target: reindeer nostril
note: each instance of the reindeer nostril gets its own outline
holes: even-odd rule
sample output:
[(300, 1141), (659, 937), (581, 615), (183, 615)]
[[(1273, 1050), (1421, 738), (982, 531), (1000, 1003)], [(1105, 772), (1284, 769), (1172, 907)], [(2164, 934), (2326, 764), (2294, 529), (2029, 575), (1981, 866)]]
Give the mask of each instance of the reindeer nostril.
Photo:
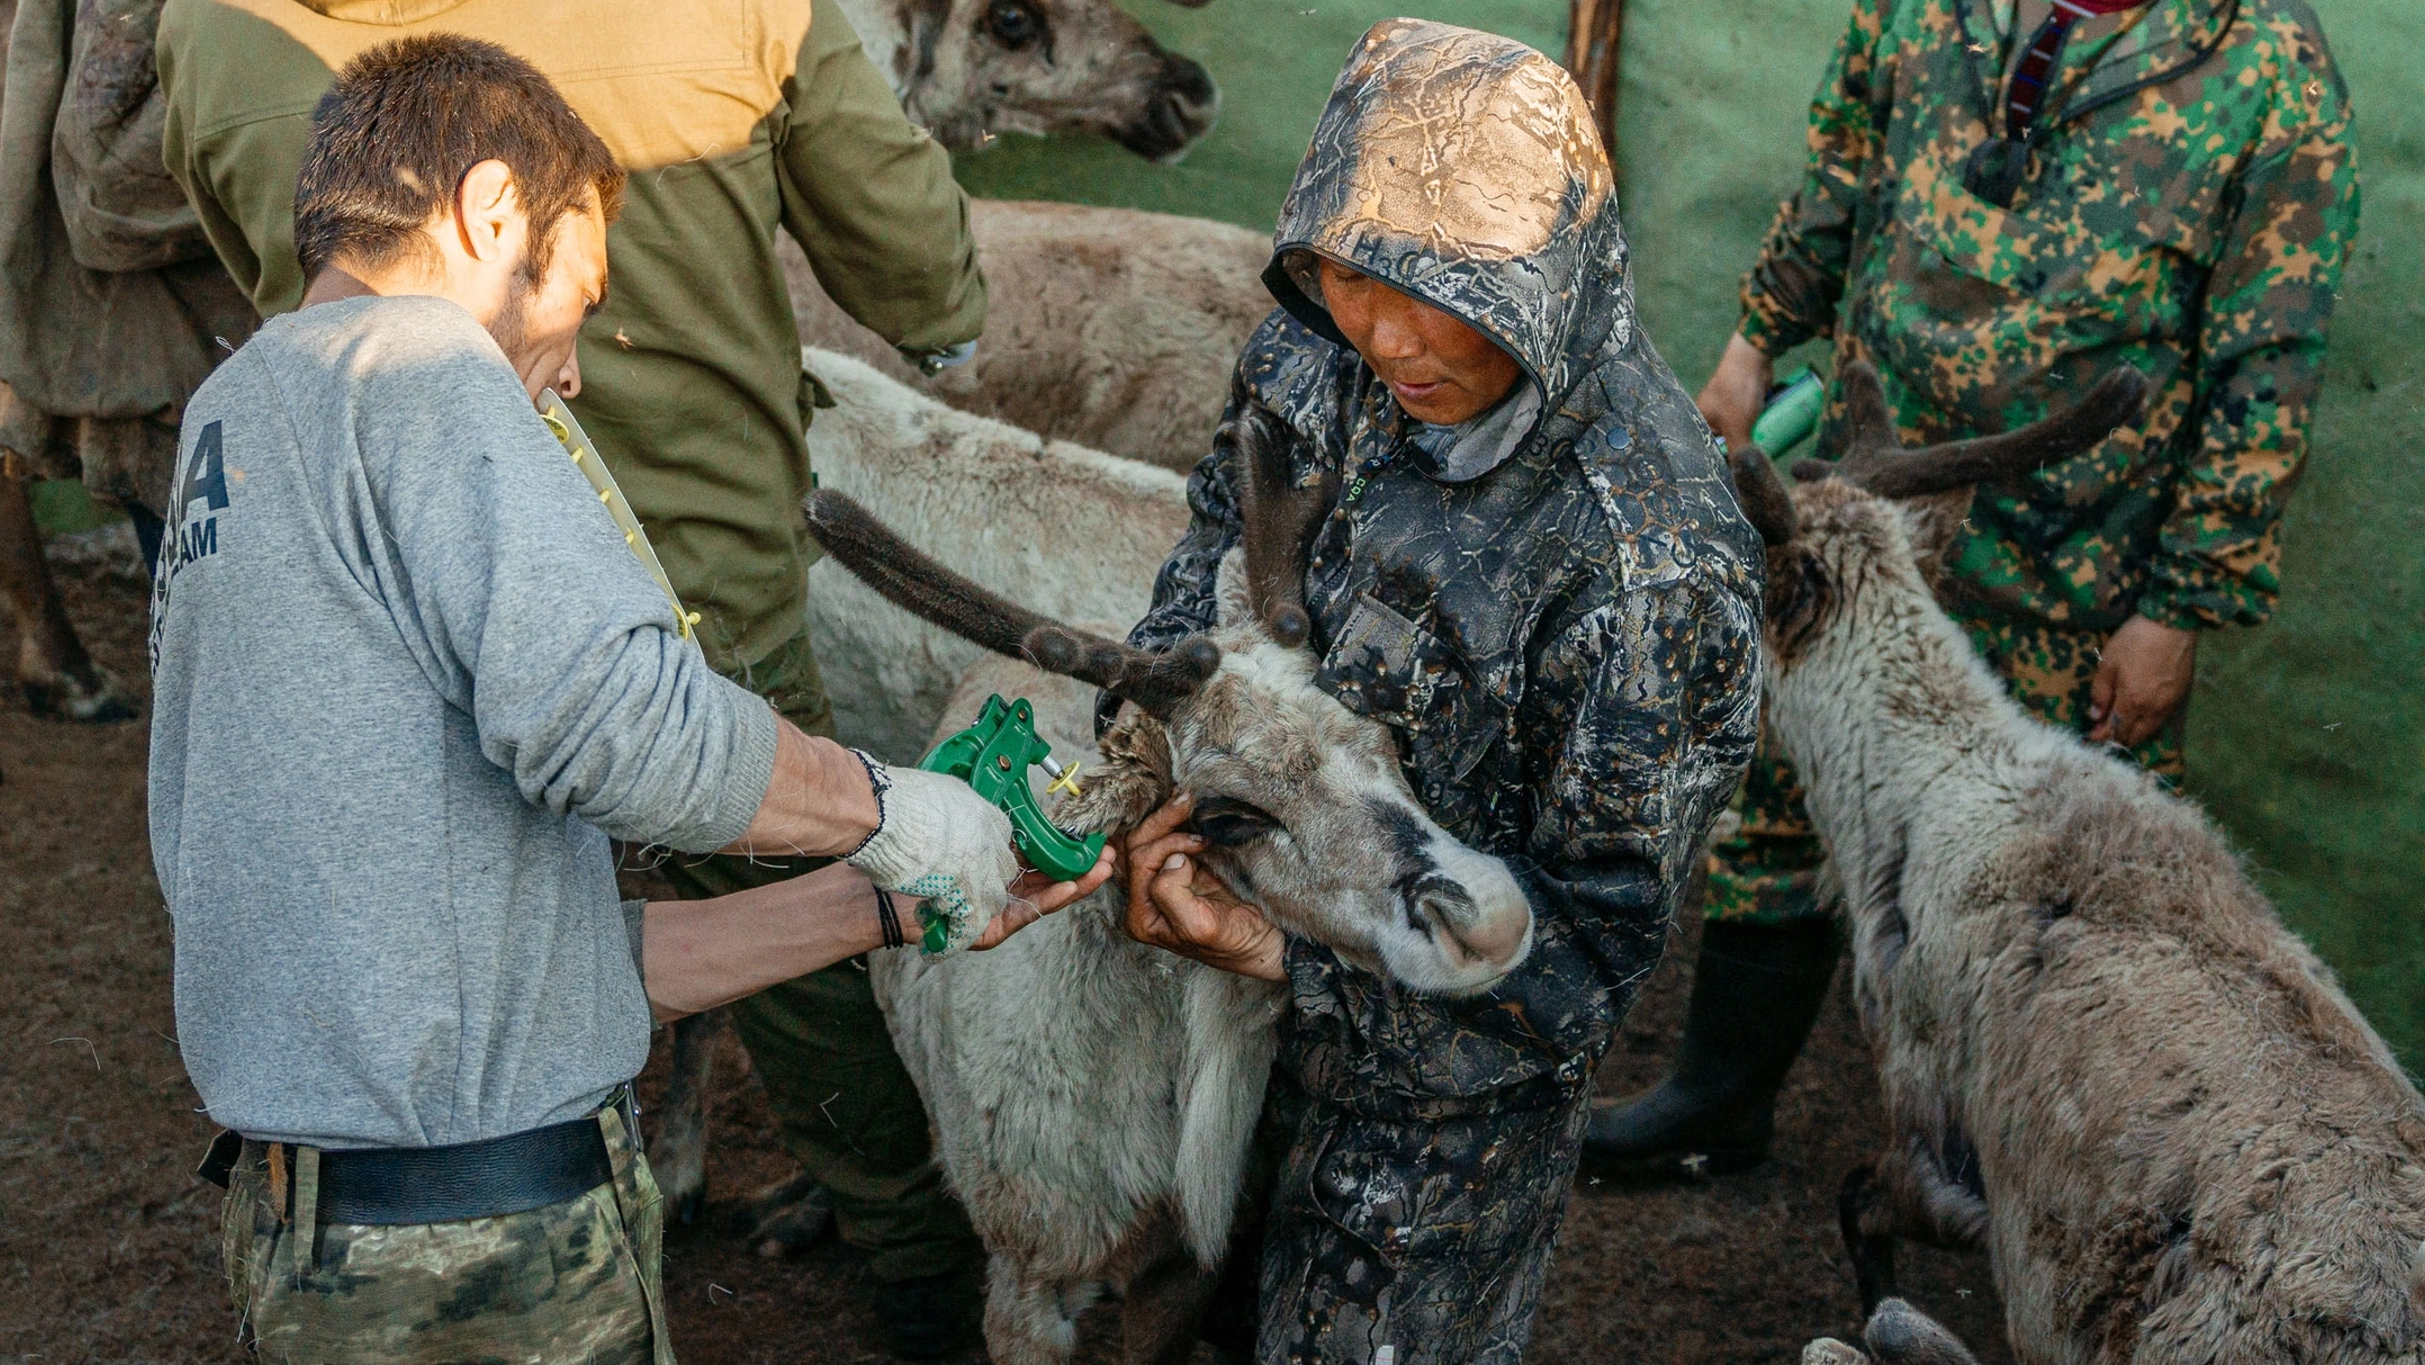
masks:
[(1470, 932), (1477, 920), (1477, 906), (1464, 888), (1445, 876), (1433, 875), (1421, 879), (1406, 892), (1403, 903), (1409, 927), (1435, 944), (1444, 939), (1469, 956), (1479, 956), (1470, 940)]
[(1218, 90), (1208, 70), (1191, 59), (1173, 53), (1164, 64), (1161, 82), (1175, 106), (1190, 107), (1190, 113), (1217, 102)]
[(1448, 875), (1437, 873), (1418, 879), (1403, 891), (1403, 904), (1410, 927), (1432, 943), (1453, 945), (1453, 951), (1472, 962), (1507, 967), (1523, 952), (1529, 940), (1530, 914), (1520, 895), (1504, 907), (1494, 898), (1489, 906), (1477, 900), (1472, 889)]

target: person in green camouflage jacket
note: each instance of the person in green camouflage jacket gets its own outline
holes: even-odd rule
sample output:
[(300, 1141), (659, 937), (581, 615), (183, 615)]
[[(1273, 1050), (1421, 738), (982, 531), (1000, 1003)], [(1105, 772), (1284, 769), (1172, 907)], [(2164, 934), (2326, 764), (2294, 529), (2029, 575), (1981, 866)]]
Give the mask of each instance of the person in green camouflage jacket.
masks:
[[(1743, 444), (1771, 382), (1773, 360), (1812, 337), (1832, 336), (1835, 366), (1873, 362), (1907, 441), (1934, 441), (2001, 431), (2042, 417), (2126, 363), (2154, 381), (2146, 423), (2018, 482), (1980, 489), (1946, 557), (1940, 597), (2020, 701), (2049, 722), (2119, 746), (2169, 780), (2181, 772), (2183, 715), (2200, 631), (2265, 621), (2279, 592), (2277, 519), (2304, 466), (2332, 306), (2359, 212), (2347, 97), (2316, 16), (2302, 0), (2073, 0), (2059, 12), (2045, 0), (1860, 0), (1810, 109), (1807, 176), (1780, 213), (1742, 287), (1740, 326), (1698, 403), (1718, 435)], [(1816, 1016), (1837, 956), (1834, 928), (1817, 891), (1824, 854), (1784, 761), (1763, 745), (1736, 808), (1742, 824), (1713, 851), (1701, 960), (1675, 1071), (1654, 1091), (1596, 1115), (1589, 1146), (1601, 1159), (1724, 1168), (1764, 1156), (1774, 1095)], [(1837, 394), (1821, 426), (1821, 454), (1831, 453), (1843, 409)]]

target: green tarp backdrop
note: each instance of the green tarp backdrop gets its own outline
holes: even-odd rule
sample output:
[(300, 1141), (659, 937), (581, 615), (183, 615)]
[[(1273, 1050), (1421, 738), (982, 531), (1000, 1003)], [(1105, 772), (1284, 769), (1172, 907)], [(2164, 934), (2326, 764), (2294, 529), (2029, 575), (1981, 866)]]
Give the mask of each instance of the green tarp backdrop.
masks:
[[(2425, 520), (2425, 23), (2419, 0), (2316, 0), (2354, 96), (2364, 201), (2361, 234), (2334, 329), (2330, 380), (2309, 475), (2287, 514), (2285, 596), (2273, 625), (2211, 637), (2203, 651), (2190, 725), (2191, 789), (2231, 833), (2290, 922), (2322, 952), (2413, 1071), (2425, 1064), (2425, 690)], [(1698, 388), (1734, 320), (1736, 280), (1802, 163), (1802, 110), (1846, 14), (1846, 0), (1630, 0), (1624, 42), (1619, 148), (1622, 199), (1646, 325), (1688, 387)], [(1127, 0), (1164, 42), (1207, 63), (1224, 92), (1221, 124), (1177, 166), (1150, 166), (1105, 141), (1009, 139), (960, 163), (962, 181), (977, 195), (1077, 200), (1200, 215), (1268, 229), (1341, 60), (1371, 21), (1402, 13), (1494, 30), (1561, 54), (1565, 0), (1216, 0), (1201, 10)]]

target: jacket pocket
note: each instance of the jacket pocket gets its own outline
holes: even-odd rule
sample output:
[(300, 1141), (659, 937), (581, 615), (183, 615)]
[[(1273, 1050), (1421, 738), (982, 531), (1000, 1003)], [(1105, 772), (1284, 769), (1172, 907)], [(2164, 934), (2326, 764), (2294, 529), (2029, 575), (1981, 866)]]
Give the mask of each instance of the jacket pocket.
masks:
[[(2117, 349), (2144, 363), (2142, 345), (2169, 339), (2183, 328), (2171, 273), (2181, 262), (2162, 247), (2131, 241), (2102, 245), (2072, 230), (1991, 205), (1947, 179), (1906, 189), (1886, 235), (1884, 269), (1874, 272), (1860, 325), (1861, 339), (1891, 375), (1919, 387), (1957, 435), (2005, 430), (2040, 397), (2051, 409), (2081, 395), (2114, 363)], [(2100, 504), (2131, 477), (2143, 442), (2141, 432), (2127, 428), (2092, 449), (2046, 467), (2028, 479), (2033, 502), (2076, 509)]]
[[(1505, 705), (1478, 685), (1476, 672), (1453, 646), (1368, 594), (1358, 595), (1345, 627), (1335, 637), (1317, 672), (1317, 683), (1351, 709), (1396, 730), (1407, 748), (1407, 759), (1421, 786), (1462, 780), (1478, 764), (1504, 730)], [(1417, 791), (1429, 803), (1433, 793)]]

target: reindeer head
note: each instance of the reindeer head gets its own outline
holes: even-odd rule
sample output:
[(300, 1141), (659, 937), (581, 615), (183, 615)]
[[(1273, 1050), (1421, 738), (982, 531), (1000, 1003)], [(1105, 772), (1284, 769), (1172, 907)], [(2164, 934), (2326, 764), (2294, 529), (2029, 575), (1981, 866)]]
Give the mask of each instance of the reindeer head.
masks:
[(1335, 492), (1335, 481), (1292, 489), (1279, 419), (1251, 403), (1216, 438), (1232, 447), (1242, 479), (1243, 543), (1222, 566), (1217, 629), (1162, 652), (1141, 650), (1045, 620), (966, 582), (905, 544), (842, 495), (820, 490), (807, 503), (811, 531), (837, 560), (897, 605), (988, 648), (1103, 688), (1127, 702), (1098, 745), (1105, 762), (1091, 773), (1085, 795), (1061, 807), (1059, 818), (1079, 827), (1117, 829), (1135, 824), (1177, 789), (1194, 794), (1193, 828), (1207, 840), (1204, 862), (1280, 926), (1333, 947), (1347, 961), (1426, 991), (1465, 993), (1486, 989), (1519, 964), (1531, 947), (1531, 913), (1522, 890), (1502, 861), (1458, 843), (1427, 816), (1405, 780), (1389, 730), (1350, 711), (1317, 686), (1302, 593), (1305, 548)]
[(1936, 601), (1929, 575), (1968, 504), (1974, 483), (2017, 476), (2095, 444), (2141, 409), (2147, 385), (2136, 369), (2117, 370), (2069, 411), (2002, 435), (1912, 450), (1900, 446), (1876, 372), (1859, 363), (1844, 371), (1850, 426), (1847, 455), (1840, 462), (1804, 461), (1794, 469), (1802, 488), (1789, 494), (1765, 452), (1750, 446), (1732, 453), (1730, 463), (1743, 509), (1768, 545), (1765, 613), (1764, 724), (1800, 770), (1810, 810), (1828, 837), (1831, 864), (1841, 880), (1861, 942), (1891, 926), (1866, 910), (1893, 905), (1904, 856), (1901, 817), (1875, 793), (1913, 791), (1911, 782), (1884, 778), (1907, 748), (1905, 720), (1918, 721), (1923, 744), (1944, 749), (1946, 728), (2004, 702), (2004, 689)]
[(1806, 458), (1793, 469), (1802, 490), (1789, 493), (1765, 452), (1752, 445), (1730, 453), (1730, 466), (1744, 510), (1767, 544), (1766, 626), (1771, 687), (1808, 661), (1814, 646), (1848, 613), (1895, 612), (1903, 602), (1931, 600), (1943, 553), (1967, 510), (1975, 484), (2013, 478), (2090, 448), (2142, 411), (2148, 386), (2144, 375), (2128, 365), (2106, 376), (2078, 405), (2005, 434), (1912, 449), (1900, 443), (1879, 378), (1868, 362), (1856, 362), (1844, 371), (1848, 435), (1845, 457), (1836, 463)]
[(1212, 126), (1218, 112), (1219, 93), (1203, 65), (1162, 48), (1140, 23), (1111, 0), (859, 0), (848, 8), (910, 116), (947, 146), (963, 150), (982, 145), (998, 132), (1102, 134), (1145, 157), (1172, 161)]

